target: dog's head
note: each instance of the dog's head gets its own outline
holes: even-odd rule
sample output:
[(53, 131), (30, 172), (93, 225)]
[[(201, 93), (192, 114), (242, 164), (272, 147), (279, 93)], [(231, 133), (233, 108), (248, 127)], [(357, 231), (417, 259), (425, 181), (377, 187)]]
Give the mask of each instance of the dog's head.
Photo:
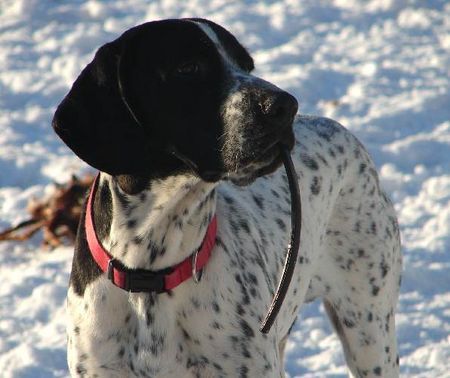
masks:
[(204, 180), (212, 182), (228, 178), (239, 184), (249, 183), (257, 177), (275, 170), (281, 164), (277, 143), (283, 143), (292, 148), (294, 141), (292, 126), (293, 118), (297, 110), (297, 102), (293, 97), (269, 83), (250, 74), (254, 67), (252, 58), (241, 44), (228, 32), (217, 24), (201, 19), (184, 19), (150, 22), (130, 29), (114, 41), (103, 46), (98, 50), (93, 61), (84, 69), (56, 111), (53, 121), (54, 129), (67, 145), (82, 159), (95, 168), (113, 175), (141, 175), (160, 178), (191, 171)]

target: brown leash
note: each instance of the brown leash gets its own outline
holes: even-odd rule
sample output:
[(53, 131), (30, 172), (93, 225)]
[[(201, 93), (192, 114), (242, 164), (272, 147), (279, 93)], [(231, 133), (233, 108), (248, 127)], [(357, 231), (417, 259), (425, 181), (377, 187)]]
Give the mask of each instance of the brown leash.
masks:
[(295, 269), (300, 243), (302, 214), (301, 209), (301, 204), (300, 191), (298, 183), (298, 178), (288, 148), (280, 144), (281, 153), (287, 175), (291, 196), (291, 240), (287, 250), (285, 262), (280, 280), (275, 294), (267, 314), (260, 327), (260, 331), (265, 334), (269, 332), (280, 310), (286, 295)]

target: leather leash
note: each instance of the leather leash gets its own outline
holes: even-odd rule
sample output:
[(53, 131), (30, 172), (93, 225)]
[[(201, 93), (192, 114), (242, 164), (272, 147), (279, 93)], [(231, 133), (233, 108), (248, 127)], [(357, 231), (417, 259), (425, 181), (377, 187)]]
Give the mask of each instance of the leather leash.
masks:
[(302, 216), (300, 191), (298, 183), (298, 178), (288, 149), (285, 145), (280, 145), (280, 149), (282, 156), (283, 162), (287, 175), (291, 196), (291, 236), (281, 277), (279, 281), (278, 286), (268, 311), (261, 325), (260, 330), (262, 333), (267, 334), (273, 325), (280, 310), (287, 293), (295, 268), (300, 244), (301, 230), (301, 224)]

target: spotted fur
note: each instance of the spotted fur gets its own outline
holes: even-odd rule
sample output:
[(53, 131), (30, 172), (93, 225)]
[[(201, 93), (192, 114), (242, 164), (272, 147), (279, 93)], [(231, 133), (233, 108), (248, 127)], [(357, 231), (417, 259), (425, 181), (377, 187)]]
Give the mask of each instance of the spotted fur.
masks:
[[(79, 230), (68, 296), (68, 358), (71, 375), (82, 377), (284, 377), (283, 350), (289, 331), (303, 303), (320, 298), (342, 343), (350, 373), (355, 377), (397, 377), (399, 369), (394, 316), (400, 281), (401, 262), (398, 225), (392, 205), (381, 188), (373, 162), (364, 148), (350, 132), (334, 121), (320, 117), (296, 116), (293, 125), (289, 114), (296, 106), (286, 93), (249, 73), (253, 64), (247, 53), (227, 31), (206, 20), (165, 21), (164, 27), (195, 34), (191, 42), (207, 44), (220, 70), (213, 84), (220, 89), (217, 103), (209, 104), (220, 121), (219, 133), (212, 125), (206, 137), (189, 124), (189, 116), (181, 126), (189, 127), (195, 139), (215, 140), (214, 156), (191, 151), (173, 135), (158, 134), (158, 143), (176, 148), (176, 154), (183, 154), (182, 163), (168, 155), (153, 160), (131, 149), (142, 145), (120, 140), (125, 151), (119, 159), (142, 158), (148, 166), (141, 166), (142, 161), (117, 161), (95, 153), (110, 153), (115, 146), (100, 146), (100, 152), (88, 151), (73, 135), (77, 132), (71, 122), (76, 112), (68, 112), (77, 100), (75, 92), (97, 89), (84, 84), (92, 76), (81, 77), (58, 110), (54, 122), (55, 129), (80, 157), (102, 170), (98, 193), (94, 202), (94, 219), (97, 233), (104, 247), (127, 267), (157, 270), (173, 266), (194, 252), (200, 245), (211, 217), (217, 213), (218, 231), (215, 247), (199, 283), (189, 280), (166, 294), (128, 293), (112, 285), (94, 263), (88, 251), (82, 221)], [(292, 155), (298, 175), (303, 207), (301, 247), (294, 278), (284, 304), (271, 332), (265, 336), (258, 329), (276, 288), (283, 264), (290, 233), (290, 197), (286, 176), (275, 150), (270, 145), (274, 141), (292, 145)], [(98, 143), (117, 142), (100, 131)], [(126, 110), (115, 118), (134, 122)], [(131, 32), (138, 35), (147, 33), (147, 27)], [(207, 165), (203, 158), (214, 160), (217, 165)], [(194, 109), (196, 123), (203, 116)], [(209, 145), (199, 144), (195, 148), (207, 150)], [(140, 168), (130, 173), (131, 162)], [(136, 44), (125, 35), (125, 43)], [(136, 118), (145, 117), (144, 110)], [(132, 98), (132, 106), (139, 103)]]

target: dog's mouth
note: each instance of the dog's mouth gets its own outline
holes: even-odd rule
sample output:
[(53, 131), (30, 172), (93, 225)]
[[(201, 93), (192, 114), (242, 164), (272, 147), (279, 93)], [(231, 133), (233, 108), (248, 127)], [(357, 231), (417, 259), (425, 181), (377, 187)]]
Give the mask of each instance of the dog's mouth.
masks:
[(235, 184), (241, 186), (245, 186), (250, 184), (259, 177), (272, 173), (282, 165), (282, 157), (280, 151), (279, 144), (284, 145), (290, 152), (295, 144), (295, 138), (292, 128), (285, 130), (282, 134), (276, 133), (268, 134), (260, 138), (253, 144), (257, 146), (249, 156), (242, 160), (234, 171), (228, 173), (226, 178)]
[[(213, 163), (210, 167), (206, 164), (202, 166), (197, 165), (194, 161), (176, 149), (172, 148), (171, 153), (181, 161), (196, 175), (206, 182), (216, 183), (222, 180), (229, 181), (239, 186), (245, 186), (250, 184), (258, 178), (265, 175), (272, 173), (280, 167), (283, 161), (280, 151), (280, 144), (291, 151), (295, 143), (295, 137), (292, 127), (287, 127), (280, 131), (270, 132), (265, 134), (251, 137), (248, 138), (244, 145), (238, 146), (233, 149), (228, 149), (227, 154), (228, 158), (216, 167)], [(234, 143), (229, 142), (228, 146), (234, 146)]]

